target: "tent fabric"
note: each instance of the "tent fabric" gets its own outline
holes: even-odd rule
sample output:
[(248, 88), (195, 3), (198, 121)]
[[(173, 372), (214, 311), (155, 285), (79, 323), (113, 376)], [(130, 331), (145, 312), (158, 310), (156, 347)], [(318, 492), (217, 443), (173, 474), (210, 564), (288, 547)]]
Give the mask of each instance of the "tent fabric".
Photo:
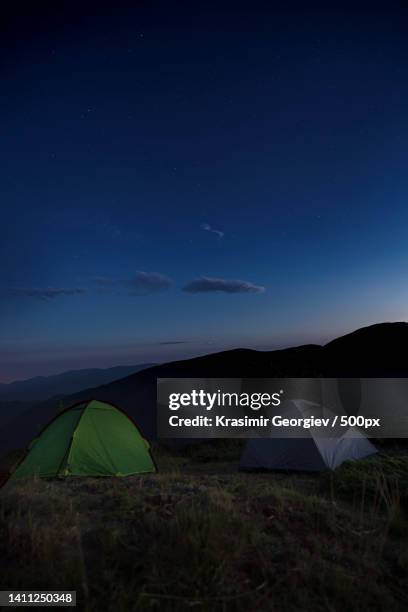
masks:
[(314, 441), (324, 460), (325, 466), (333, 470), (340, 466), (345, 460), (356, 460), (361, 459), (377, 452), (375, 447), (366, 437), (355, 428), (349, 428), (344, 435), (338, 438), (315, 438)]
[[(240, 468), (244, 470), (268, 469), (273, 470), (318, 471), (329, 469), (334, 470), (346, 460), (356, 460), (361, 459), (377, 452), (375, 447), (357, 428), (349, 427), (345, 432), (343, 428), (335, 429), (331, 438), (322, 437), (318, 428), (311, 427), (302, 433), (303, 437), (295, 437), (281, 438), (275, 432), (275, 437), (262, 437), (248, 439), (240, 460)], [(305, 400), (298, 399), (286, 402), (283, 416), (286, 418), (311, 416), (312, 412), (317, 416), (333, 416), (330, 410)]]
[(156, 468), (150, 452), (148, 442), (142, 437), (133, 421), (123, 412), (111, 404), (94, 400), (71, 407), (56, 416), (32, 443), (26, 456), (16, 469), (11, 478), (16, 479), (37, 475), (41, 477), (64, 476), (124, 476), (133, 474), (155, 472)]

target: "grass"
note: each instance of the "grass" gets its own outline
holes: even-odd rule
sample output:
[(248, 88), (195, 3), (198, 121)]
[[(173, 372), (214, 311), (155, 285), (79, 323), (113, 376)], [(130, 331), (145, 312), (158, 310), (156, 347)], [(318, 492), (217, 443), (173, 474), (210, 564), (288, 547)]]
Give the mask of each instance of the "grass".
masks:
[(250, 474), (236, 472), (240, 443), (205, 445), (176, 454), (157, 448), (155, 454), (160, 470), (159, 474), (119, 479), (74, 478), (66, 480), (33, 480), (7, 485), (0, 492), (0, 512), (1, 572), (3, 589), (77, 589), (81, 610), (121, 610), (290, 611), (314, 610), (343, 611), (406, 610), (408, 605), (406, 590), (408, 571), (408, 523), (407, 512), (408, 456), (384, 455), (356, 463), (347, 463), (334, 473), (317, 475), (276, 473)]

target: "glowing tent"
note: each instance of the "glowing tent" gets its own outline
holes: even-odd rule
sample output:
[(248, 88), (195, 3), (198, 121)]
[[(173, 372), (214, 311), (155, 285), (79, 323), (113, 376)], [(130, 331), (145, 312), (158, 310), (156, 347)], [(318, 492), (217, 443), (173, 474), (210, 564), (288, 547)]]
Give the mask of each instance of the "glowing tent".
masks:
[(150, 450), (149, 443), (143, 438), (134, 422), (123, 412), (111, 404), (95, 400), (91, 400), (74, 405), (58, 414), (30, 444), (27, 454), (11, 476), (12, 480), (36, 475), (40, 477), (71, 476), (123, 476), (157, 471)]

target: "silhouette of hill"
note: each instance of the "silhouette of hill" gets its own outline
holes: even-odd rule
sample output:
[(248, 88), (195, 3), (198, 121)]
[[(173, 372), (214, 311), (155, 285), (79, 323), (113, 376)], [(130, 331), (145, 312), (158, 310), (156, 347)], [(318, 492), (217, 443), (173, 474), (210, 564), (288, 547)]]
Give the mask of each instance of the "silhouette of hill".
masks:
[(359, 329), (351, 333), (333, 340), (324, 347), (327, 358), (326, 375), (342, 376), (375, 377), (408, 377), (408, 364), (406, 358), (408, 346), (408, 323), (404, 322), (397, 323), (382, 323)]
[(15, 418), (19, 415), (28, 410), (33, 410), (37, 402), (35, 401), (28, 401), (0, 400), (0, 428), (5, 426), (5, 424)]
[(57, 395), (66, 395), (78, 392), (82, 389), (106, 384), (114, 380), (122, 378), (146, 368), (153, 366), (154, 364), (149, 363), (129, 366), (118, 366), (104, 369), (98, 368), (75, 370), (66, 371), (60, 374), (48, 376), (39, 376), (28, 379), (5, 384), (0, 384), (0, 401), (25, 401), (44, 400)]
[[(383, 323), (361, 329), (336, 339), (324, 346), (308, 345), (274, 351), (259, 351), (247, 349), (237, 349), (155, 366), (102, 386), (86, 389), (64, 398), (64, 406), (92, 397), (117, 404), (134, 418), (144, 435), (152, 440), (156, 437), (156, 378), (177, 377), (193, 378), (230, 377), (264, 378), (288, 376), (299, 377), (317, 376), (378, 377), (408, 377), (408, 363), (405, 359), (405, 353), (408, 346), (408, 323)], [(11, 448), (26, 444), (36, 433), (59, 409), (58, 402), (52, 399), (40, 403), (10, 421), (0, 434), (0, 448)]]

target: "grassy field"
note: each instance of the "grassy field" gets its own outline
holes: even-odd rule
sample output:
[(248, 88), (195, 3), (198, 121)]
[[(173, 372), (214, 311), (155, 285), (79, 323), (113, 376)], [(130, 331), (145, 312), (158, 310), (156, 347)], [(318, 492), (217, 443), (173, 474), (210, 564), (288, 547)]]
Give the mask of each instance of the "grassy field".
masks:
[(356, 463), (345, 464), (336, 472), (317, 475), (270, 473), (251, 474), (238, 472), (239, 443), (219, 443), (176, 454), (157, 449), (155, 455), (161, 473), (141, 477), (28, 481), (6, 485), (0, 492), (1, 583), (6, 589), (76, 589), (81, 609), (90, 611), (113, 610), (264, 610), (391, 611), (408, 609), (407, 583), (408, 571), (408, 455), (382, 455)]

